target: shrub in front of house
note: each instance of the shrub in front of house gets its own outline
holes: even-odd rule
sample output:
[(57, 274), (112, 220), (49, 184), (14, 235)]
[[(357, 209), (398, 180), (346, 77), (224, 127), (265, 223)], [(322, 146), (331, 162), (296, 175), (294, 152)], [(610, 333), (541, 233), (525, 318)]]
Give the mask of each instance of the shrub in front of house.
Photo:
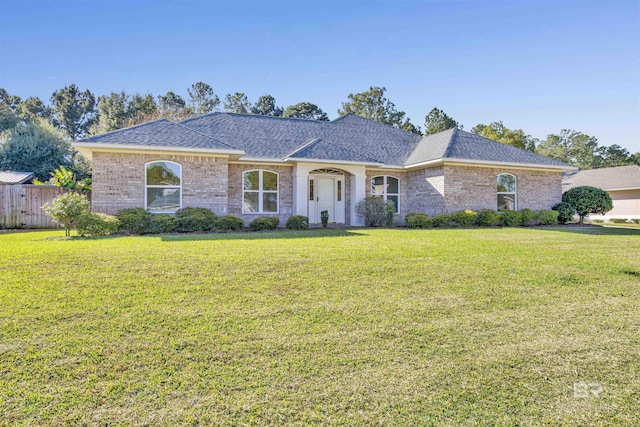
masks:
[(536, 212), (535, 220), (541, 225), (554, 225), (558, 223), (558, 219), (559, 213), (558, 211), (550, 210), (541, 210)]
[(151, 233), (156, 234), (172, 233), (178, 231), (179, 227), (179, 222), (178, 217), (167, 214), (155, 214), (152, 218), (148, 231)]
[(276, 217), (260, 217), (253, 220), (249, 225), (250, 229), (253, 231), (257, 231), (274, 230), (278, 227), (279, 223), (279, 219)]
[(524, 209), (519, 210), (520, 216), (521, 218), (520, 225), (525, 226), (534, 225), (537, 221), (537, 216), (536, 212), (530, 209), (526, 208)]
[(294, 215), (289, 217), (286, 223), (285, 227), (288, 229), (297, 230), (308, 229), (309, 225), (309, 220), (307, 216), (298, 215)]
[(631, 220), (633, 224), (640, 224), (640, 218), (635, 218)]
[(507, 210), (500, 213), (500, 224), (508, 227), (519, 226), (522, 221), (522, 216), (520, 212), (511, 210)]
[(143, 208), (128, 208), (120, 211), (117, 215), (120, 225), (120, 229), (131, 234), (143, 234), (148, 231), (153, 217), (154, 216)]
[(596, 219), (589, 221), (594, 224), (603, 224), (604, 222), (604, 220), (600, 219)]
[(405, 222), (407, 227), (413, 229), (422, 229), (427, 228), (431, 226), (431, 220), (428, 214), (417, 212), (410, 212), (405, 217)]
[(65, 228), (65, 236), (70, 236), (70, 230), (81, 217), (89, 213), (90, 203), (85, 196), (72, 191), (57, 196), (51, 203), (46, 203), (43, 207), (45, 214), (61, 225)]
[(445, 227), (449, 225), (450, 225), (451, 221), (450, 215), (448, 214), (440, 214), (431, 218), (431, 225), (434, 227)]
[(175, 216), (178, 223), (178, 230), (183, 232), (206, 231), (210, 231), (216, 229), (216, 223), (218, 219), (217, 215), (208, 209), (199, 207), (197, 208), (191, 207), (187, 207), (177, 211)]
[(580, 217), (580, 224), (584, 224), (584, 218), (590, 214), (599, 214), (604, 215), (613, 208), (612, 200), (609, 194), (605, 191), (599, 188), (590, 186), (573, 187), (562, 195), (562, 202), (567, 203), (572, 206)]
[(478, 213), (472, 210), (468, 209), (449, 214), (449, 220), (454, 223), (458, 225), (463, 227), (470, 226), (475, 223), (477, 219)]
[(625, 218), (613, 218), (609, 219), (610, 222), (618, 224), (623, 224), (628, 223), (628, 220)]
[(385, 202), (382, 197), (369, 196), (359, 202), (356, 206), (356, 214), (366, 227), (384, 227), (387, 223), (387, 203), (393, 203), (391, 202)]
[(483, 209), (478, 212), (478, 216), (476, 221), (476, 225), (483, 226), (494, 226), (500, 224), (500, 214), (496, 211), (492, 209)]
[(575, 208), (569, 203), (562, 202), (553, 206), (551, 209), (558, 212), (558, 222), (561, 224), (565, 224), (573, 221), (574, 216), (576, 212)]
[(87, 213), (79, 218), (76, 223), (77, 232), (81, 236), (97, 237), (110, 235), (116, 233), (120, 227), (119, 221), (117, 217), (100, 213)]
[(216, 228), (222, 231), (236, 231), (244, 229), (244, 221), (240, 218), (233, 216), (223, 216), (218, 218), (216, 225)]

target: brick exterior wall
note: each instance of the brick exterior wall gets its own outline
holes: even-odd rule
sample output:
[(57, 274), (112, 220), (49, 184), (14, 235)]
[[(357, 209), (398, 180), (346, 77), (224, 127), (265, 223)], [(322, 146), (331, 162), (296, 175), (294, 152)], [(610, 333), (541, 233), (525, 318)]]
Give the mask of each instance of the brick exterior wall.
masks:
[(117, 153), (94, 152), (93, 157), (92, 210), (96, 212), (115, 214), (124, 208), (137, 208), (144, 207), (145, 195), (145, 164), (154, 161), (166, 160), (178, 163), (182, 166), (182, 207), (205, 207), (220, 215), (227, 215), (228, 183), (228, 168), (227, 159), (195, 155), (147, 154)]
[(407, 212), (422, 212), (432, 216), (440, 214), (444, 212), (444, 200), (445, 186), (444, 169), (441, 165), (440, 167), (427, 168), (409, 171), (407, 174), (408, 180), (407, 190), (410, 197), (407, 208)]
[[(293, 213), (293, 168), (289, 166), (266, 165), (250, 164), (229, 164), (229, 183), (228, 190), (229, 198), (228, 202), (229, 210), (229, 214), (244, 219), (246, 226), (257, 217), (268, 216), (277, 216), (280, 220), (280, 226), (284, 226), (287, 220)], [(243, 184), (243, 172), (252, 170), (264, 170), (274, 172), (279, 174), (279, 214), (259, 213), (251, 213), (247, 214), (242, 212)]]
[(517, 209), (529, 208), (533, 210), (550, 209), (555, 204), (561, 201), (562, 187), (562, 181), (561, 172), (526, 170), (503, 168), (470, 167), (445, 165), (444, 170), (444, 212), (449, 213), (465, 209), (471, 209), (476, 210), (486, 208), (497, 209), (497, 176), (502, 173), (509, 173), (515, 175), (517, 179)]

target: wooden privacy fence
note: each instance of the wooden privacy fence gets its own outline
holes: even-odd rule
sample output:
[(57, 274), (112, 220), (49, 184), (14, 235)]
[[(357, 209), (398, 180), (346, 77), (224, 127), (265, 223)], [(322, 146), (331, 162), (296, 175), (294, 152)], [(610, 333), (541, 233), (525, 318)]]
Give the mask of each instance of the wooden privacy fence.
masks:
[(0, 229), (10, 229), (57, 228), (60, 226), (53, 222), (44, 212), (43, 205), (47, 203), (51, 203), (54, 198), (70, 190), (59, 187), (46, 185), (44, 186), (26, 184), (20, 185), (0, 185)]

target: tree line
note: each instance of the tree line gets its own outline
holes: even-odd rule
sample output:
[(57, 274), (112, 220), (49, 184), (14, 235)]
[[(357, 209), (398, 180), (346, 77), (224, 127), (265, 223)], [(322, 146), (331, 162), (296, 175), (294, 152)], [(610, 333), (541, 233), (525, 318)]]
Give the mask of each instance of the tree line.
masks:
[[(40, 179), (47, 179), (56, 167), (64, 165), (80, 178), (90, 173), (89, 165), (70, 147), (69, 141), (103, 133), (162, 118), (178, 121), (218, 111), (234, 113), (328, 121), (330, 117), (316, 104), (306, 101), (284, 107), (277, 105), (276, 99), (270, 94), (261, 95), (254, 103), (242, 92), (229, 93), (221, 99), (208, 83), (196, 82), (187, 89), (187, 99), (172, 91), (155, 97), (151, 94), (129, 94), (123, 91), (96, 97), (90, 90), (82, 90), (73, 84), (53, 92), (48, 104), (38, 97), (21, 98), (0, 87), (0, 170), (33, 170)], [(550, 134), (543, 140), (539, 140), (519, 129), (508, 129), (501, 120), (487, 124), (478, 124), (472, 128), (471, 132), (512, 146), (534, 152), (586, 169), (635, 164), (640, 164), (640, 153), (632, 154), (620, 145), (601, 146), (596, 138), (574, 130), (564, 129), (557, 134)], [(464, 128), (456, 120), (437, 107), (432, 108), (425, 116), (423, 127), (415, 124), (385, 96), (386, 87), (371, 86), (367, 91), (349, 94), (337, 113), (341, 115), (350, 113), (383, 123), (414, 134), (427, 135), (453, 128)]]

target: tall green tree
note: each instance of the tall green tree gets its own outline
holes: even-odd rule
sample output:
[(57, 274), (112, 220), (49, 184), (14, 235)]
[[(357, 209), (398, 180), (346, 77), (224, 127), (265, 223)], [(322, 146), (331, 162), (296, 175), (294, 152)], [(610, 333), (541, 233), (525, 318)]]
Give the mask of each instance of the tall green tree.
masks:
[(274, 97), (270, 94), (266, 94), (259, 97), (258, 101), (251, 107), (251, 113), (259, 115), (279, 117), (283, 115), (283, 108), (276, 106), (276, 101)]
[(596, 138), (574, 130), (563, 129), (559, 134), (549, 134), (546, 139), (540, 143), (536, 149), (537, 153), (578, 167), (581, 169), (592, 169), (600, 166), (600, 158), (597, 154), (598, 148), (598, 142)]
[(283, 113), (283, 117), (306, 119), (313, 120), (324, 121), (328, 121), (329, 119), (328, 115), (319, 107), (315, 104), (308, 102), (302, 102), (297, 104), (291, 105), (286, 108)]
[(98, 134), (120, 129), (126, 126), (129, 118), (129, 108), (130, 96), (123, 92), (112, 92), (108, 95), (99, 96), (98, 101), (98, 113), (96, 125), (91, 129), (91, 133)]
[(195, 114), (199, 115), (203, 115), (217, 110), (220, 104), (220, 100), (213, 90), (211, 86), (203, 82), (195, 82), (187, 91), (189, 95), (189, 103)]
[(227, 112), (241, 114), (248, 114), (251, 110), (251, 104), (245, 94), (240, 92), (237, 92), (233, 94), (227, 94), (223, 103), (224, 105), (224, 110)]
[(612, 144), (614, 145), (601, 147), (597, 150), (597, 154), (600, 158), (600, 161), (598, 167), (609, 167), (622, 166), (626, 165), (633, 164), (633, 158), (628, 150), (616, 144)]
[(524, 133), (522, 129), (511, 130), (504, 126), (503, 121), (490, 123), (489, 125), (479, 124), (470, 130), (472, 133), (512, 146), (534, 152), (536, 149), (536, 144), (538, 141), (530, 135)]
[(53, 93), (51, 99), (53, 114), (53, 124), (60, 129), (64, 130), (69, 137), (73, 140), (83, 137), (92, 125), (96, 118), (95, 105), (95, 97), (89, 90), (81, 91), (74, 83)]
[(0, 133), (0, 170), (27, 171), (34, 172), (37, 178), (44, 181), (50, 178), (52, 172), (62, 165), (69, 168), (72, 166), (72, 150), (69, 143), (65, 139), (64, 135), (49, 122), (41, 118), (35, 118), (32, 122), (20, 123), (16, 126)]
[(15, 128), (19, 124), (20, 120), (17, 114), (12, 109), (8, 108), (0, 108), (0, 132)]
[(193, 115), (193, 110), (189, 107), (187, 107), (185, 100), (179, 95), (169, 90), (165, 95), (159, 95), (158, 100), (160, 113), (163, 118), (176, 121), (185, 119)]
[(14, 96), (8, 93), (8, 91), (4, 88), (0, 88), (0, 109), (10, 109), (15, 111), (17, 106), (21, 102), (21, 98), (18, 96)]
[(386, 87), (381, 87), (371, 86), (368, 91), (354, 94), (349, 94), (347, 102), (342, 103), (342, 109), (338, 109), (338, 114), (342, 115), (347, 114), (353, 114), (389, 125), (401, 129), (401, 128), (410, 129), (413, 131), (419, 130), (414, 126), (409, 126), (410, 121), (405, 118), (405, 113), (396, 109), (395, 104), (385, 97)]
[(134, 125), (160, 118), (159, 108), (152, 94), (140, 95), (142, 94), (136, 94), (131, 97), (127, 107), (128, 126)]
[(446, 114), (443, 110), (434, 107), (425, 117), (425, 134), (427, 135), (439, 132), (453, 128), (458, 127), (458, 122), (451, 117)]
[(52, 112), (51, 108), (44, 104), (44, 103), (40, 98), (36, 97), (29, 97), (16, 106), (16, 111), (20, 118), (27, 121), (32, 120), (38, 117), (43, 118), (49, 120), (52, 118)]

